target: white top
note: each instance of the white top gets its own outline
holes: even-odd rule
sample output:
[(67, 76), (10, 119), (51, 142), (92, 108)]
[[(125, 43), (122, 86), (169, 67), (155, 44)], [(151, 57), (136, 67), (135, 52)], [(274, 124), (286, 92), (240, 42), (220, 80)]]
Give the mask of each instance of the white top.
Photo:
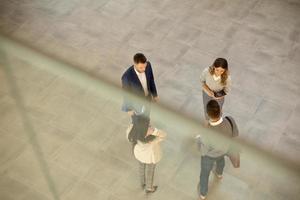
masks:
[(145, 96), (148, 96), (149, 92), (148, 93), (147, 81), (146, 77), (145, 72), (141, 73), (139, 72), (134, 68), (135, 71), (141, 83), (144, 90)]
[[(152, 134), (150, 135), (153, 135), (158, 136), (154, 140), (148, 143), (144, 143), (138, 140), (137, 143), (134, 148), (134, 155), (136, 159), (143, 163), (150, 164), (155, 164), (159, 162), (162, 156), (162, 154), (160, 146), (160, 142), (163, 141), (167, 134), (161, 130), (159, 130), (155, 128)], [(128, 128), (126, 132), (127, 132), (127, 137), (128, 139), (128, 135), (132, 127), (132, 123)]]
[(223, 122), (223, 118), (221, 117), (218, 121), (214, 122), (210, 121), (209, 122), (211, 126), (216, 126), (222, 123)]
[(216, 76), (214, 73), (213, 78), (215, 81), (219, 81), (221, 78), (221, 76)]
[(225, 93), (228, 93), (231, 85), (231, 78), (229, 75), (225, 86), (221, 83), (221, 78), (220, 76), (218, 77), (214, 75), (211, 75), (209, 71), (209, 68), (205, 68), (202, 73), (200, 77), (200, 79), (202, 84), (206, 84), (212, 91), (217, 92), (218, 92), (224, 89)]

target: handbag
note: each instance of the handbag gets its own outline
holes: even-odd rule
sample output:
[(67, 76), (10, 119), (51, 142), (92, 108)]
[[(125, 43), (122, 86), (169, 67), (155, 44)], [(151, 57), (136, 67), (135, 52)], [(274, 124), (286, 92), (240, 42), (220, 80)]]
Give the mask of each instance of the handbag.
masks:
[(226, 95), (226, 94), (224, 90), (222, 90), (218, 92), (214, 92), (214, 96), (217, 97), (222, 97)]

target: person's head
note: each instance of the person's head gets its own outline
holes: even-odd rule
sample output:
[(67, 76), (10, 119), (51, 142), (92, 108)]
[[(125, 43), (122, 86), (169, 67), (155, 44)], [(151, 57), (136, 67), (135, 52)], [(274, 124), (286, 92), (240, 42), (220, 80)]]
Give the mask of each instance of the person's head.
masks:
[(146, 71), (145, 70), (147, 65), (147, 60), (145, 56), (143, 55), (145, 54), (140, 53), (136, 53), (138, 54), (135, 54), (133, 58), (134, 64), (135, 69), (139, 72), (141, 73)]
[(148, 130), (150, 123), (150, 118), (142, 115), (140, 116), (134, 116), (133, 121), (133, 126), (130, 133), (131, 137), (130, 140), (134, 143), (138, 142), (136, 141), (138, 140), (142, 142), (147, 143), (155, 139), (155, 136), (153, 135), (147, 135)]
[(224, 85), (226, 85), (226, 83), (228, 76), (229, 73), (228, 68), (228, 63), (226, 59), (222, 58), (217, 58), (214, 62), (212, 66), (211, 66), (209, 70), (212, 75), (221, 76), (221, 83)]
[(211, 121), (218, 121), (221, 117), (221, 109), (217, 101), (215, 100), (210, 100), (207, 105), (206, 107), (207, 113), (208, 116)]

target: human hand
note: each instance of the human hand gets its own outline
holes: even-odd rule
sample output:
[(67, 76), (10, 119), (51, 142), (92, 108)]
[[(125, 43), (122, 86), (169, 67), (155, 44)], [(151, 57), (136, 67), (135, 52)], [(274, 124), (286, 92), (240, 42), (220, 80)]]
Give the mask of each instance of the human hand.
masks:
[(209, 90), (210, 91), (206, 91), (207, 95), (213, 98), (216, 98), (213, 91)]
[(151, 135), (154, 131), (155, 129), (153, 127), (149, 126), (149, 128), (148, 128), (146, 136)]
[(224, 98), (224, 96), (220, 96), (222, 97), (213, 97), (217, 100), (220, 100)]

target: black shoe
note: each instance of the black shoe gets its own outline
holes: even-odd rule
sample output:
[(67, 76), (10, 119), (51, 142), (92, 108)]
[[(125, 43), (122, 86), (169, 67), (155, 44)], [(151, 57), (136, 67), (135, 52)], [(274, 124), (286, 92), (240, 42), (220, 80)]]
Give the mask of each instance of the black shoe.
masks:
[(149, 193), (153, 193), (157, 190), (158, 186), (153, 186), (153, 189), (151, 190), (146, 190), (144, 191), (148, 194)]

